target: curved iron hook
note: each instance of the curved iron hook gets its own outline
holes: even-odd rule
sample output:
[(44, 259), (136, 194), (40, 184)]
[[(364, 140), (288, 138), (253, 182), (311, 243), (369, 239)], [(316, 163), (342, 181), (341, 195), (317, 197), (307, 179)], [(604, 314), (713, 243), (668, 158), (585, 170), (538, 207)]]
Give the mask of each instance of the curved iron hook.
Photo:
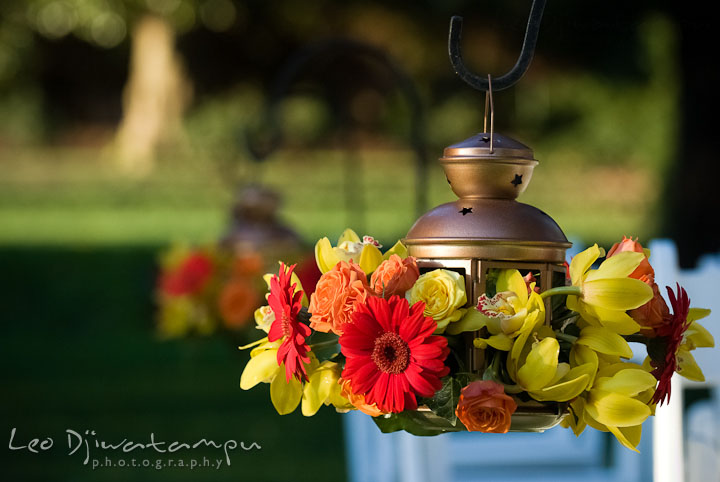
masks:
[[(493, 91), (505, 90), (515, 84), (526, 72), (533, 57), (546, 0), (533, 0), (520, 56), (512, 69), (504, 75), (497, 77), (493, 77)], [(462, 60), (461, 45), (462, 17), (452, 16), (450, 24), (448, 46), (450, 61), (456, 74), (469, 85), (477, 90), (488, 91), (488, 77), (479, 76), (469, 71)]]

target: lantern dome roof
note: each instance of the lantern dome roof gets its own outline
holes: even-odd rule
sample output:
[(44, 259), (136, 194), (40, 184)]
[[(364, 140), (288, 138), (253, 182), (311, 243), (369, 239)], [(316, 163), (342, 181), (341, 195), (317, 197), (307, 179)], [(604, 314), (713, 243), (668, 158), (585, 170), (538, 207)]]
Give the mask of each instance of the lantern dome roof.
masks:
[(509, 260), (542, 261), (563, 262), (565, 250), (571, 246), (562, 230), (550, 216), (535, 207), (512, 200), (500, 199), (469, 199), (465, 198), (438, 206), (419, 218), (402, 241), (407, 245), (411, 255), (423, 258), (452, 258), (459, 257), (504, 259)]
[(423, 258), (487, 258), (509, 260), (563, 262), (566, 249), (571, 246), (561, 229), (551, 217), (535, 207), (515, 201), (516, 197), (524, 191), (538, 162), (534, 159), (532, 150), (520, 142), (499, 134), (481, 133), (446, 148), (440, 160), (451, 188), (460, 199), (436, 207), (418, 219), (403, 240), (412, 256)]

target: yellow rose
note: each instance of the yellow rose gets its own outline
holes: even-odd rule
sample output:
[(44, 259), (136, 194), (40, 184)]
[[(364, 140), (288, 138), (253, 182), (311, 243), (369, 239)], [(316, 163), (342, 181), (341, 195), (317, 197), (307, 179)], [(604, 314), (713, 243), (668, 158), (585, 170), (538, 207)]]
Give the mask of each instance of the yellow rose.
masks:
[(410, 305), (420, 301), (425, 303), (424, 315), (431, 317), (437, 322), (438, 326), (434, 333), (438, 334), (444, 332), (448, 324), (459, 320), (465, 315), (466, 309), (462, 308), (467, 302), (464, 277), (457, 272), (441, 269), (437, 269), (420, 276), (407, 295)]

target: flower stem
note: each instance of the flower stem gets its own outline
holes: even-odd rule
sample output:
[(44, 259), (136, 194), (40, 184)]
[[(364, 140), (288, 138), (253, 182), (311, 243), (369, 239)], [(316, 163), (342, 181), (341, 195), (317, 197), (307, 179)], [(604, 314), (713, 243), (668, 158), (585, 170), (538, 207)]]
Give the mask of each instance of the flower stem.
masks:
[(492, 361), (491, 362), (484, 372), (482, 378), (484, 380), (491, 380), (498, 381), (500, 380), (499, 375), (499, 352), (496, 351), (493, 355)]
[(264, 338), (257, 340), (256, 341), (243, 346), (239, 346), (238, 349), (240, 350), (244, 350), (249, 348), (254, 347), (268, 341), (268, 337), (264, 337)]
[(650, 340), (646, 337), (642, 335), (638, 334), (635, 334), (631, 335), (627, 335), (623, 337), (629, 342), (634, 342), (641, 343), (647, 345), (649, 341)]
[(545, 291), (540, 295), (542, 299), (552, 296), (559, 295), (568, 295), (581, 296), (582, 294), (581, 288), (576, 286), (560, 286)]
[(578, 338), (578, 337), (568, 334), (559, 332), (555, 332), (556, 337), (561, 340), (571, 343), (575, 343), (575, 342)]
[(319, 348), (329, 346), (338, 345), (338, 340), (336, 339), (332, 339), (334, 340), (329, 340), (321, 342), (314, 343), (309, 345), (311, 349), (315, 348)]
[(505, 393), (512, 394), (516, 394), (521, 393), (525, 390), (523, 388), (516, 384), (511, 384), (513, 385), (507, 384), (503, 384), (504, 386)]

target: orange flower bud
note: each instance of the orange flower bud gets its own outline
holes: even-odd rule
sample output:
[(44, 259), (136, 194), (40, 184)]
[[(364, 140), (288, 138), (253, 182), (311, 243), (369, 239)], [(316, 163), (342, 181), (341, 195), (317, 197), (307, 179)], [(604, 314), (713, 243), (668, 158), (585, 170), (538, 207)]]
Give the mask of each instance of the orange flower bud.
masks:
[[(640, 253), (644, 253), (644, 250), (642, 246), (639, 242), (624, 236), (622, 241), (613, 245), (605, 258), (609, 258), (618, 253), (625, 251), (631, 251)], [(654, 270), (650, 264), (647, 255), (640, 264), (628, 277), (641, 280), (650, 285), (654, 280)]]
[[(629, 311), (629, 315), (641, 326), (641, 334), (650, 337), (654, 337), (656, 328), (666, 323), (670, 316), (668, 307), (660, 293), (657, 285), (654, 281), (654, 270), (650, 264), (647, 255), (639, 265), (629, 276), (630, 278), (637, 279), (644, 282), (652, 288), (654, 296), (650, 301), (636, 309)], [(629, 251), (645, 253), (645, 251), (639, 242), (630, 238), (624, 236), (622, 241), (613, 245), (607, 255), (607, 259), (620, 252)]]
[(651, 285), (654, 296), (649, 302), (636, 309), (630, 311), (629, 314), (641, 327), (640, 333), (649, 337), (655, 337), (655, 329), (668, 322), (671, 318), (667, 304), (661, 295), (657, 284), (653, 282)]

